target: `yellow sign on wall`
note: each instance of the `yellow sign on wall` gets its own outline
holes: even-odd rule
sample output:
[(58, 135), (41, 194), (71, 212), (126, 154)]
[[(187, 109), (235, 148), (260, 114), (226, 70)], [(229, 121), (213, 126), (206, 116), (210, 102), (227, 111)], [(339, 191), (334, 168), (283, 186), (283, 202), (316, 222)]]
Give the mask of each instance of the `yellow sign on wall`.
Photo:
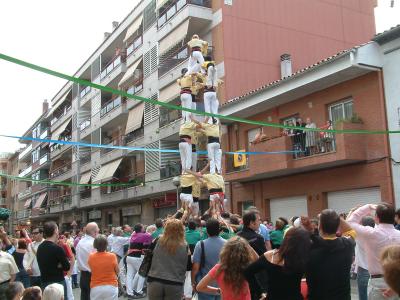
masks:
[(240, 152), (239, 153), (235, 154), (237, 153), (234, 154), (234, 167), (246, 166), (245, 165), (247, 164), (247, 156), (244, 154), (240, 153), (241, 152), (245, 152), (247, 150), (239, 150), (235, 152), (238, 152)]

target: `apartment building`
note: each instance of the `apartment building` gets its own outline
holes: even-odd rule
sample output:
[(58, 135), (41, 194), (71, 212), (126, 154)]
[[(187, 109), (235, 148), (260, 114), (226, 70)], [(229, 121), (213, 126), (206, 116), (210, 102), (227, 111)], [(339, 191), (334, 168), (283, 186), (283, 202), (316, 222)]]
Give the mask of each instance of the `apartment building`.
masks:
[[(373, 40), (381, 46), (381, 53), (384, 57), (383, 70), (385, 75), (384, 78), (385, 100), (388, 126), (389, 130), (397, 131), (400, 130), (400, 106), (398, 98), (400, 91), (400, 86), (398, 83), (398, 79), (400, 76), (400, 70), (395, 66), (398, 66), (400, 62), (400, 25), (375, 36)], [(389, 136), (390, 146), (390, 156), (396, 207), (400, 207), (400, 139), (399, 134), (393, 134)]]
[[(384, 134), (321, 133), (286, 130), (280, 128), (264, 127), (263, 132), (253, 125), (229, 123), (223, 141), (225, 150), (235, 151), (245, 149), (251, 151), (301, 151), (294, 153), (251, 155), (245, 163), (235, 164), (229, 156), (226, 160), (226, 179), (231, 183), (232, 205), (235, 211), (241, 211), (251, 204), (262, 208), (264, 216), (274, 221), (279, 217), (290, 217), (302, 214), (314, 217), (323, 209), (331, 208), (343, 214), (359, 204), (376, 203), (383, 201), (394, 203), (394, 197), (391, 173), (390, 149), (388, 136)], [(253, 91), (244, 96), (230, 100), (221, 110), (223, 114), (242, 117), (260, 121), (292, 125), (301, 117), (305, 122), (308, 117), (319, 128), (324, 128), (330, 119), (333, 124), (333, 128), (349, 130), (387, 130), (382, 66), (383, 62), (379, 44), (371, 42), (339, 53), (280, 80)]]
[[(8, 179), (5, 177), (0, 177), (0, 207), (6, 207), (7, 205), (7, 195)], [(9, 161), (9, 157), (12, 155), (9, 153), (0, 153), (0, 173), (7, 174)]]
[[(368, 40), (374, 33), (373, 9), (376, 4), (374, 0), (358, 1), (327, 1), (319, 0), (294, 2), (289, 0), (258, 1), (236, 0), (142, 0), (121, 23), (113, 22), (112, 32), (105, 34), (105, 40), (75, 73), (77, 77), (140, 96), (176, 104), (179, 103), (179, 89), (176, 83), (182, 68), (187, 66), (189, 52), (185, 44), (195, 32), (210, 43), (209, 53), (216, 62), (219, 77), (225, 81), (218, 98), (223, 103), (235, 96), (241, 95), (260, 85), (280, 78), (280, 56), (285, 53), (290, 53), (294, 59), (293, 69), (301, 68), (338, 51)], [(36, 219), (55, 218), (65, 229), (89, 221), (97, 221), (102, 228), (136, 222), (150, 223), (157, 217), (162, 217), (176, 210), (176, 176), (180, 174), (179, 156), (175, 153), (148, 152), (54, 144), (45, 146), (50, 153), (49, 179), (59, 181), (90, 183), (132, 183), (132, 187), (68, 187), (43, 190), (35, 194), (42, 209)], [(152, 149), (178, 149), (178, 136), (180, 113), (69, 82), (52, 98), (52, 108), (45, 116), (51, 139), (77, 141), (85, 143), (119, 145)], [(22, 156), (27, 168), (22, 175), (31, 175), (30, 158)], [(34, 147), (24, 149), (24, 155), (31, 155)], [(201, 201), (201, 207), (207, 206), (207, 201)], [(203, 109), (202, 103), (198, 103), (198, 109)], [(25, 136), (31, 136), (31, 130)]]

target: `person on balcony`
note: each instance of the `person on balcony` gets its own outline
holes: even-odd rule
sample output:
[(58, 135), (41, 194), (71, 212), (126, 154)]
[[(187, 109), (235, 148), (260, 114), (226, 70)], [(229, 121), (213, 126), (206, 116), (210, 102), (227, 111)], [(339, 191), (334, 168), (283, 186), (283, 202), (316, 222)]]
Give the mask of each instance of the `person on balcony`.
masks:
[[(217, 78), (217, 69), (215, 65), (215, 62), (210, 59), (212, 58), (208, 56), (204, 58), (206, 60), (202, 66), (203, 69), (206, 70), (207, 78), (206, 76), (206, 81), (204, 89), (204, 101), (205, 111), (209, 113), (218, 114), (219, 102), (217, 98), (217, 89), (223, 82)], [(212, 120), (213, 119), (209, 118), (209, 123), (212, 124)]]
[(198, 130), (205, 133), (207, 137), (208, 141), (207, 147), (208, 157), (210, 164), (210, 173), (213, 174), (217, 173), (221, 175), (222, 169), (222, 165), (221, 161), (222, 157), (222, 152), (220, 142), (220, 127), (217, 123), (217, 119), (213, 117), (211, 125), (208, 121), (209, 117), (206, 117), (205, 122), (201, 123), (197, 121), (192, 118), (193, 122), (198, 123)]
[(189, 50), (190, 55), (188, 64), (188, 68), (187, 75), (195, 73), (201, 72), (201, 66), (204, 62), (204, 59), (203, 54), (207, 54), (208, 46), (208, 42), (201, 40), (197, 34), (194, 34), (191, 40), (187, 43)]
[(192, 168), (192, 137), (194, 136), (196, 129), (198, 125), (194, 122), (189, 122), (191, 123), (183, 123), (180, 128), (179, 134), (180, 138), (179, 148), (182, 168), (182, 174), (185, 174), (185, 171), (193, 169)]
[(317, 131), (311, 130), (316, 128), (316, 124), (312, 122), (311, 118), (308, 117), (306, 120), (306, 124), (305, 128), (312, 129), (306, 131), (306, 141), (305, 139), (306, 145), (306, 154), (307, 156), (316, 154), (317, 142), (317, 137), (316, 132)]
[[(325, 152), (329, 152), (333, 151), (333, 143), (334, 139), (333, 134), (332, 132), (320, 132), (319, 149), (319, 151), (323, 153)], [(326, 124), (319, 129), (333, 130), (332, 121), (330, 120), (328, 120)]]

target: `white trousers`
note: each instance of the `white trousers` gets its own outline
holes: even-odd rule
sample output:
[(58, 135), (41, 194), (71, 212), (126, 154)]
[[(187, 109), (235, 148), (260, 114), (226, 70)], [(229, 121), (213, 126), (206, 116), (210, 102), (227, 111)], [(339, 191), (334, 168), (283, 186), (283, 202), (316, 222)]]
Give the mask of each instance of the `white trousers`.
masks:
[(201, 72), (201, 66), (204, 62), (204, 58), (201, 52), (202, 51), (193, 51), (189, 58), (188, 67), (188, 72), (185, 74), (192, 74), (196, 73)]
[(102, 286), (97, 286), (93, 288), (91, 288), (90, 293), (90, 299), (93, 300), (118, 300), (118, 289), (116, 286), (108, 285), (100, 285)]
[(387, 298), (383, 296), (382, 291), (383, 289), (387, 289), (388, 287), (387, 283), (384, 280), (384, 278), (370, 278), (368, 284), (368, 300), (396, 300), (400, 299), (398, 296), (395, 296)]
[[(184, 108), (192, 109), (192, 95), (187, 93), (183, 93), (185, 94), (181, 94), (180, 98), (181, 100), (181, 106)], [(190, 119), (191, 113), (186, 111), (182, 111), (182, 116), (183, 122), (191, 122), (191, 117)]]
[(128, 256), (126, 257), (127, 269), (127, 279), (126, 284), (127, 294), (132, 296), (134, 293), (134, 278), (138, 271), (143, 260), (143, 256), (141, 257), (132, 257)]
[(71, 277), (66, 276), (64, 277), (65, 279), (67, 290), (67, 294), (68, 300), (74, 300), (74, 297), (72, 287), (72, 282)]
[(213, 143), (209, 143), (207, 144), (208, 158), (210, 162), (210, 173), (214, 175), (217, 170), (217, 173), (221, 174), (221, 165), (222, 155), (222, 151), (220, 147), (220, 143), (214, 142)]
[(192, 145), (186, 142), (180, 142), (179, 145), (180, 157), (181, 159), (182, 171), (186, 170), (190, 170), (192, 166)]
[(146, 278), (140, 275), (138, 274), (140, 273), (136, 273), (136, 274), (133, 281), (133, 288), (135, 292), (140, 294), (143, 293), (143, 289), (145, 282)]
[(199, 204), (198, 202), (194, 202), (191, 204), (192, 216), (197, 216), (199, 213)]
[(187, 271), (186, 274), (184, 285), (184, 297), (187, 298), (192, 298), (192, 292), (191, 275), (191, 271)]
[[(209, 113), (218, 114), (219, 102), (217, 98), (217, 93), (215, 92), (205, 92), (204, 95), (204, 103), (205, 111)], [(209, 118), (208, 123), (211, 124), (212, 124), (212, 118)]]

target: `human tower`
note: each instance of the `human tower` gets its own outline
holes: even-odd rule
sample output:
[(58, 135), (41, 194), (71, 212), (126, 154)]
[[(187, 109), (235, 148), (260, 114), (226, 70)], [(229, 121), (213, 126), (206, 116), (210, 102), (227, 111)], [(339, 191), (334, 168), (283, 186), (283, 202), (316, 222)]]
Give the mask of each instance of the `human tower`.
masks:
[[(182, 110), (182, 123), (180, 127), (179, 135), (180, 139), (179, 148), (182, 170), (180, 181), (181, 190), (180, 197), (182, 209), (189, 211), (190, 215), (197, 216), (199, 212), (199, 201), (202, 186), (207, 187), (209, 193), (210, 207), (212, 212), (217, 213), (223, 211), (224, 207), (224, 199), (225, 187), (221, 165), (222, 153), (220, 140), (221, 136), (220, 125), (219, 119), (214, 117), (206, 117)], [(180, 98), (182, 107), (197, 110), (197, 103), (204, 103), (204, 110), (208, 113), (218, 114), (219, 102), (217, 96), (218, 88), (223, 82), (217, 78), (217, 69), (214, 62), (208, 54), (208, 43), (195, 34), (188, 43), (188, 47), (190, 52), (190, 56), (187, 68), (182, 69), (181, 74), (181, 78), (176, 81), (180, 88)], [(207, 150), (208, 164), (202, 170), (198, 170), (198, 152)]]

